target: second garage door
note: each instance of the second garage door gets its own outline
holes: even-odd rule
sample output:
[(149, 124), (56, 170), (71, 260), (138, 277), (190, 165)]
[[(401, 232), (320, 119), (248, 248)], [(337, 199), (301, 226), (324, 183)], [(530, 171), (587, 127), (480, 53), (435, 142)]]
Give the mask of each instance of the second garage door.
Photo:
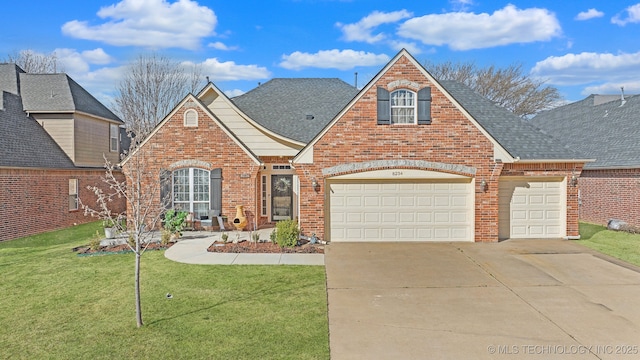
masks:
[(394, 182), (389, 180), (347, 181), (329, 183), (330, 196), (329, 219), (330, 241), (474, 241), (474, 200), (471, 179), (427, 181), (427, 180)]
[(499, 239), (516, 238), (559, 238), (565, 235), (566, 229), (566, 210), (564, 206), (566, 202), (566, 184), (563, 178), (516, 178), (500, 180), (499, 193)]

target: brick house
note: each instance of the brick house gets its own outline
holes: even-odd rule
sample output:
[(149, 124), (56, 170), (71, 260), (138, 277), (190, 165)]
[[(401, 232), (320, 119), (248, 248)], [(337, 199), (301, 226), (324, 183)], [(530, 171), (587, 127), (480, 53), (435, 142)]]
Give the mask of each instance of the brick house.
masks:
[[(65, 74), (28, 74), (14, 64), (0, 64), (0, 162), (0, 241), (21, 237), (95, 220), (85, 216), (79, 205), (79, 201), (95, 207), (93, 194), (85, 188), (89, 185), (99, 185), (104, 174), (104, 154), (113, 162), (119, 161), (119, 136), (121, 120), (69, 77)], [(115, 211), (124, 211), (124, 203), (116, 201), (113, 207)]]
[(361, 91), (337, 79), (274, 79), (243, 95), (230, 100), (210, 82), (198, 95), (188, 94), (140, 145), (148, 153), (174, 207), (188, 210), (201, 217), (218, 211), (232, 219), (238, 205), (242, 205), (252, 227), (285, 219), (298, 219), (303, 233), (331, 241), (469, 241), (490, 242), (508, 238), (578, 238), (578, 191), (575, 180), (587, 160), (504, 109), (496, 106), (461, 84), (436, 80), (405, 50), (401, 50)]
[(597, 224), (607, 224), (610, 219), (619, 219), (636, 226), (640, 226), (640, 208), (637, 204), (640, 200), (640, 131), (637, 125), (640, 120), (640, 96), (600, 95), (591, 95), (582, 100), (540, 113), (531, 120), (533, 124), (549, 134), (553, 134), (564, 141), (566, 145), (596, 160), (586, 164), (579, 179), (580, 219)]

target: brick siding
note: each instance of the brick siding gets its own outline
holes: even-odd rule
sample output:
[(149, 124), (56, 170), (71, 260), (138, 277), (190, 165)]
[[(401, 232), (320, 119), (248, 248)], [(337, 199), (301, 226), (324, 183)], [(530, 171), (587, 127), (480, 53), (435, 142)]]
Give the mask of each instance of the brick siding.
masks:
[[(201, 168), (207, 170), (222, 168), (222, 215), (227, 216), (230, 222), (236, 216), (236, 205), (243, 205), (249, 224), (253, 224), (259, 211), (259, 186), (258, 173), (260, 168), (242, 148), (228, 136), (210, 116), (208, 112), (189, 101), (172, 115), (142, 147), (141, 152), (148, 161), (145, 161), (145, 170), (150, 176), (146, 182), (155, 182), (159, 188), (160, 169), (173, 171), (180, 168), (189, 167)], [(198, 127), (185, 127), (183, 122), (184, 112), (189, 109), (195, 109), (198, 113)], [(153, 205), (160, 212), (160, 196), (158, 191), (157, 198)], [(130, 161), (125, 164), (125, 168), (133, 166), (134, 161)], [(190, 167), (189, 163), (200, 165)]]
[[(78, 185), (79, 197), (83, 203), (96, 209), (95, 195), (86, 186), (103, 186), (102, 178), (105, 174), (105, 170), (100, 169), (92, 170), (55, 170), (33, 169), (0, 169), (0, 212), (2, 219), (0, 223), (0, 241), (22, 237), (67, 227), (78, 224), (96, 221), (97, 219), (85, 215), (82, 209), (70, 211), (68, 198), (69, 192), (69, 179), (78, 179)], [(125, 212), (125, 206), (124, 199), (113, 201), (112, 208), (114, 212)]]
[(580, 196), (581, 200), (580, 211), (580, 219), (588, 222), (606, 225), (610, 219), (619, 219), (636, 226), (640, 226), (640, 169), (615, 169), (611, 170), (584, 170), (579, 179)]
[[(376, 160), (418, 160), (471, 167), (476, 170), (475, 174), (461, 173), (457, 174), (475, 178), (475, 242), (498, 242), (498, 183), (500, 175), (547, 176), (568, 176), (576, 169), (577, 164), (545, 164), (538, 166), (504, 165), (493, 160), (493, 145), (487, 137), (464, 116), (419, 70), (405, 58), (400, 58), (334, 125), (313, 146), (313, 164), (295, 164), (300, 183), (302, 206), (300, 213), (301, 226), (305, 232), (324, 237), (325, 219), (326, 180), (321, 170), (341, 164), (366, 162)], [(432, 125), (377, 125), (376, 86), (382, 86), (392, 91), (403, 86), (395, 80), (408, 80), (422, 87), (431, 86), (432, 101), (431, 105)], [(577, 214), (577, 188), (570, 188), (568, 192), (567, 219), (567, 234), (573, 236), (578, 234)], [(321, 185), (320, 189), (313, 189), (311, 184), (314, 177)], [(488, 183), (487, 190), (482, 190), (479, 185), (483, 179)], [(389, 88), (388, 84), (395, 82), (398, 86)], [(438, 169), (423, 168), (422, 170), (443, 171)]]

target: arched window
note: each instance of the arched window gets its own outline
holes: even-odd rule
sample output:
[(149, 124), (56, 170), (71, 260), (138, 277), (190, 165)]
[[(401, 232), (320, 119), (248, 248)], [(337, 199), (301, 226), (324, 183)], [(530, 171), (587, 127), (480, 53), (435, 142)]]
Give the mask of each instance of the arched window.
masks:
[(210, 208), (210, 176), (209, 171), (203, 169), (193, 168), (184, 168), (173, 171), (173, 208), (182, 210), (192, 212), (199, 218), (202, 216), (207, 216)]
[(191, 109), (188, 110), (184, 112), (184, 126), (187, 127), (197, 127), (198, 125), (198, 114), (195, 110)]
[(416, 124), (416, 96), (414, 92), (404, 89), (392, 91), (390, 98), (391, 102), (390, 106), (391, 114), (391, 124)]

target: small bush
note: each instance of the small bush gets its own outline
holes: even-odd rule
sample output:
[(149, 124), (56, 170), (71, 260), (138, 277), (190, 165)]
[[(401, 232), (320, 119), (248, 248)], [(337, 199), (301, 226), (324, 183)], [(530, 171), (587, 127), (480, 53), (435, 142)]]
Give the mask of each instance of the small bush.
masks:
[(227, 243), (228, 239), (228, 235), (227, 233), (223, 233), (221, 237), (223, 242), (226, 243)]
[(162, 230), (161, 233), (161, 244), (163, 245), (167, 245), (170, 243), (171, 239), (172, 233), (166, 230)]
[(275, 233), (275, 242), (281, 247), (293, 247), (297, 245), (299, 237), (300, 231), (298, 227), (297, 221), (293, 220), (285, 220), (277, 223)]
[(184, 211), (169, 210), (165, 213), (164, 224), (164, 228), (168, 231), (172, 233), (181, 233), (184, 228), (186, 219), (188, 213)]
[(101, 237), (98, 231), (96, 229), (96, 233), (94, 237), (90, 239), (89, 245), (90, 249), (95, 251), (100, 249), (100, 241)]

